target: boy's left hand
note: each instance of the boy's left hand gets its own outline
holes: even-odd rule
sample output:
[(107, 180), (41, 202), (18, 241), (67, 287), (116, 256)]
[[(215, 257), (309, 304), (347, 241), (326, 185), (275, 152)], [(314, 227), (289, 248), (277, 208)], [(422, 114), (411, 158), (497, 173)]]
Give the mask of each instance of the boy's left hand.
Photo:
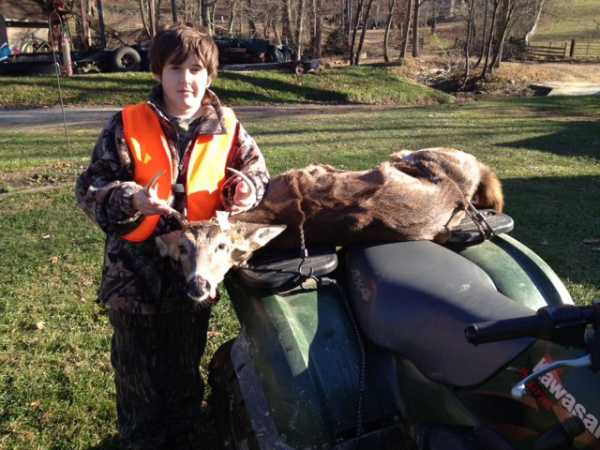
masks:
[(256, 197), (251, 188), (247, 184), (244, 180), (240, 179), (235, 188), (232, 204), (230, 208), (230, 213), (235, 214), (240, 213), (248, 210), (254, 205), (256, 201)]

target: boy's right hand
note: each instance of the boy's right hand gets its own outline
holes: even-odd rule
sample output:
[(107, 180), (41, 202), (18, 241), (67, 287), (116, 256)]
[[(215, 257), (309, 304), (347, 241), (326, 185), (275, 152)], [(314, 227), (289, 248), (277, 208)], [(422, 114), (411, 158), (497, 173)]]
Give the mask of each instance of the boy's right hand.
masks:
[(168, 216), (173, 214), (174, 209), (171, 207), (163, 200), (150, 194), (146, 189), (141, 189), (133, 195), (132, 200), (133, 207), (144, 215), (146, 216), (155, 215), (161, 215)]
[(146, 216), (155, 215), (160, 215), (169, 216), (177, 213), (178, 212), (165, 201), (159, 198), (157, 194), (157, 188), (159, 177), (163, 175), (161, 171), (152, 178), (148, 184), (133, 195), (132, 200), (133, 207), (144, 215)]

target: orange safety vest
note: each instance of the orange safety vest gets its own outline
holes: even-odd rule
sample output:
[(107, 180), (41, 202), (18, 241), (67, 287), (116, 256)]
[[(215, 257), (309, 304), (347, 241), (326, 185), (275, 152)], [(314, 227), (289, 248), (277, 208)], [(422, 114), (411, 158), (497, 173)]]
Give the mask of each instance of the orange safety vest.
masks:
[[(222, 108), (226, 133), (221, 135), (202, 135), (197, 138), (188, 162), (185, 188), (187, 204), (187, 217), (189, 221), (204, 220), (213, 217), (220, 204), (220, 193), (225, 177), (225, 172), (237, 125), (237, 120), (232, 110), (228, 108)], [(157, 184), (157, 196), (165, 201), (171, 197), (174, 171), (168, 143), (156, 114), (150, 105), (143, 103), (125, 107), (122, 112), (124, 135), (134, 163), (134, 179), (137, 184), (144, 186), (159, 172), (164, 171)], [(137, 228), (121, 237), (131, 242), (142, 242), (151, 236), (160, 219), (159, 215), (145, 216)]]

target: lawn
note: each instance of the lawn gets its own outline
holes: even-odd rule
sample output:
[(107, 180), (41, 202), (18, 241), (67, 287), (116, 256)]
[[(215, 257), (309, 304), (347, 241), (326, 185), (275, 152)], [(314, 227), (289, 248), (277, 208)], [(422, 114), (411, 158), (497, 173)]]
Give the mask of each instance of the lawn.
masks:
[[(411, 82), (384, 68), (362, 66), (358, 67), (324, 70), (315, 75), (311, 74), (299, 77), (288, 72), (272, 71), (238, 72), (222, 72), (213, 84), (213, 88), (225, 103), (232, 106), (267, 104), (367, 104), (390, 105), (416, 105), (448, 103), (455, 99), (451, 96)], [(121, 105), (135, 103), (145, 100), (150, 89), (155, 83), (150, 73), (114, 73), (81, 75), (60, 81), (65, 104), (85, 106), (98, 105)], [(11, 77), (3, 76), (0, 94), (0, 107), (36, 107), (58, 105), (57, 78), (52, 76), (30, 76)]]
[(563, 41), (573, 39), (587, 39), (600, 40), (600, 3), (596, 0), (572, 0), (568, 1), (558, 1), (550, 3), (548, 2), (542, 17), (538, 31), (534, 37), (534, 41)]
[[(330, 163), (349, 170), (371, 167), (396, 149), (451, 145), (471, 152), (498, 170), (506, 192), (507, 210), (516, 220), (514, 235), (538, 253), (557, 271), (578, 303), (588, 303), (600, 294), (600, 134), (600, 105), (596, 97), (521, 99), (437, 107), (399, 108), (373, 112), (337, 112), (245, 122), (263, 149), (273, 173), (315, 162)], [(102, 258), (103, 236), (75, 206), (71, 185), (40, 193), (15, 193), (0, 200), (0, 265), (0, 449), (114, 449), (114, 394), (109, 358), (110, 331), (107, 320), (93, 300)], [(21, 178), (36, 175), (41, 184), (72, 182), (81, 165), (85, 164), (99, 129), (72, 131), (72, 147), (67, 153), (61, 131), (21, 134), (0, 130), (0, 185), (23, 185)], [(225, 299), (215, 308), (203, 371), (218, 345), (235, 335), (238, 326)]]

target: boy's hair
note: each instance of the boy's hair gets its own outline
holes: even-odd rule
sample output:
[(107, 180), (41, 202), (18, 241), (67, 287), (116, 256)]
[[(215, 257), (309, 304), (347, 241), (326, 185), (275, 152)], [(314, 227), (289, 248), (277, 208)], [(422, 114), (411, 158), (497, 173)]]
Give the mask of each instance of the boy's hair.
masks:
[(205, 29), (201, 28), (195, 28), (185, 25), (174, 25), (159, 32), (152, 41), (149, 54), (151, 71), (156, 75), (160, 77), (166, 64), (182, 64), (190, 54), (195, 54), (208, 72), (208, 76), (212, 79), (216, 78), (218, 65), (218, 49), (214, 41)]

